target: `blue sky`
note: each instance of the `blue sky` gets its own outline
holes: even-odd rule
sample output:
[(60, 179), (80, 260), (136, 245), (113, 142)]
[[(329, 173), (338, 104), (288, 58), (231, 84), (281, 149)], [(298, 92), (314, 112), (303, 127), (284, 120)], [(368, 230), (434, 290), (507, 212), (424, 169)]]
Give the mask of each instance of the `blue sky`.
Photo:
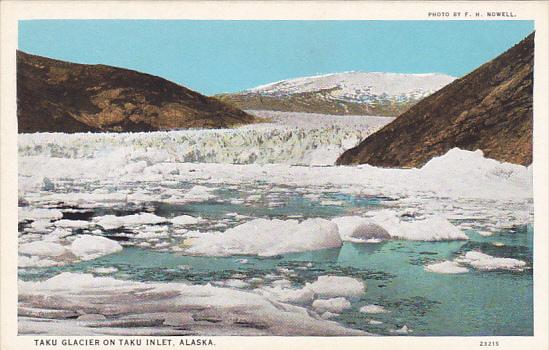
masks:
[(533, 31), (533, 21), (223, 21), (157, 20), (33, 20), (19, 22), (19, 48), (26, 52), (79, 63), (99, 63), (127, 68), (163, 77), (205, 94), (236, 91), (279, 80), (310, 75), (347, 71), (373, 71), (407, 73), (438, 72), (460, 77), (509, 48)]

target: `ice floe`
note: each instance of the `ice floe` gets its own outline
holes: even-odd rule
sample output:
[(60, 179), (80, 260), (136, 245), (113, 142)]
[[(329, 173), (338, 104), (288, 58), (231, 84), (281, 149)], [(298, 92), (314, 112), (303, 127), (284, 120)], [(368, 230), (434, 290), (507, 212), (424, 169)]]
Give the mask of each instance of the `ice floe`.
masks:
[(18, 255), (18, 267), (21, 268), (42, 267), (46, 267), (57, 266), (63, 265), (63, 262), (53, 260), (46, 258), (42, 258), (38, 256), (30, 256)]
[(67, 253), (67, 248), (60, 244), (54, 242), (44, 241), (36, 241), (28, 243), (22, 244), (19, 247), (19, 254), (32, 255), (46, 257), (56, 257)]
[(514, 270), (521, 271), (527, 266), (526, 262), (520, 260), (509, 258), (505, 258), (495, 257), (476, 251), (470, 251), (463, 256), (456, 259), (456, 261), (463, 264), (467, 264), (476, 269), (484, 271), (503, 270)]
[(54, 224), (56, 227), (74, 229), (87, 228), (91, 226), (92, 224), (91, 222), (83, 220), (73, 220), (63, 219), (61, 220), (55, 221)]
[(98, 274), (111, 274), (119, 271), (117, 268), (113, 267), (99, 267), (92, 269), (92, 272)]
[(391, 331), (392, 333), (401, 334), (407, 334), (413, 332), (413, 330), (409, 329), (410, 328), (406, 325), (398, 329), (392, 330)]
[(426, 271), (431, 272), (449, 274), (456, 274), (468, 272), (467, 266), (471, 267), (477, 270), (484, 271), (506, 270), (511, 271), (522, 271), (527, 267), (527, 263), (517, 259), (496, 257), (477, 251), (469, 251), (453, 260), (454, 261), (446, 261), (430, 264), (425, 266)]
[(445, 274), (458, 274), (465, 273), (469, 271), (466, 267), (461, 266), (461, 265), (454, 261), (444, 261), (440, 262), (431, 264), (425, 266), (425, 271), (429, 272)]
[(78, 257), (83, 260), (91, 260), (97, 258), (101, 256), (110, 254), (121, 251), (123, 248), (118, 242), (104, 237), (92, 235), (80, 235), (71, 243), (70, 249), (74, 255)]
[[(32, 282), (19, 281), (19, 334), (69, 335), (141, 335), (150, 334), (181, 335), (189, 334), (204, 335), (368, 335), (366, 332), (346, 328), (336, 323), (312, 316), (305, 308), (282, 303), (257, 293), (228, 288), (209, 286), (188, 285), (179, 283), (147, 283), (117, 280), (111, 277), (95, 277), (90, 274), (81, 274), (65, 272), (44, 281)], [(48, 309), (50, 314), (36, 313), (27, 313), (28, 309)], [(72, 315), (62, 316), (70, 311)]]
[(318, 299), (313, 301), (312, 306), (313, 310), (320, 314), (327, 312), (334, 314), (338, 314), (342, 312), (342, 311), (351, 307), (351, 303), (346, 299), (342, 297), (336, 297), (338, 298), (324, 299)]
[(399, 239), (429, 241), (458, 240), (466, 240), (469, 238), (462, 231), (447, 220), (441, 217), (433, 216), (421, 219), (405, 220), (390, 210), (384, 210), (373, 213), (373, 216), (368, 218), (364, 217), (350, 216), (336, 218), (331, 221), (338, 225), (342, 240), (354, 242), (377, 242), (388, 239)]
[(390, 312), (383, 307), (383, 306), (372, 304), (368, 304), (370, 305), (365, 305), (360, 308), (359, 311), (363, 313), (378, 314), (382, 313), (386, 313)]
[(151, 224), (158, 224), (168, 222), (168, 219), (149, 213), (138, 213), (133, 215), (121, 216), (109, 215), (94, 217), (93, 220), (95, 223), (101, 226), (105, 229), (114, 229), (119, 228), (125, 226), (133, 226)]
[(324, 298), (343, 297), (359, 297), (366, 291), (366, 285), (364, 282), (354, 278), (345, 276), (331, 276), (327, 275), (325, 276), (319, 276), (315, 282), (306, 284), (306, 287), (312, 290), (317, 295)]
[(194, 225), (204, 221), (201, 217), (195, 217), (188, 215), (182, 215), (173, 218), (169, 221), (171, 221), (173, 225), (178, 226)]
[(185, 251), (190, 254), (217, 256), (240, 255), (250, 255), (271, 256), (285, 253), (306, 251), (340, 247), (342, 244), (336, 224), (324, 219), (310, 219), (299, 222), (297, 220), (255, 219), (220, 233), (206, 233), (186, 240), (185, 244), (189, 246)]
[(20, 207), (18, 211), (18, 217), (19, 221), (32, 220), (56, 220), (60, 219), (64, 216), (61, 211), (57, 209), (37, 208)]
[(305, 305), (309, 304), (315, 299), (315, 294), (313, 290), (307, 287), (296, 289), (291, 288), (288, 286), (283, 287), (279, 286), (274, 287), (263, 287), (260, 291), (260, 293), (265, 294), (277, 300), (282, 302), (294, 304)]

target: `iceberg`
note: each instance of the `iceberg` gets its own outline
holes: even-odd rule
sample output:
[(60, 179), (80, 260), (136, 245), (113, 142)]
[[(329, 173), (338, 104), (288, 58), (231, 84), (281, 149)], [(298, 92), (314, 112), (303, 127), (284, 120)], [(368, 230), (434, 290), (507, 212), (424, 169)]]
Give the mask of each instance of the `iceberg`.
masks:
[(464, 234), (461, 230), (442, 217), (436, 216), (431, 216), (426, 218), (410, 220), (404, 220), (393, 212), (389, 210), (382, 210), (374, 213), (373, 216), (368, 218), (355, 216), (349, 216), (336, 218), (331, 221), (337, 224), (343, 241), (349, 241), (359, 243), (377, 242), (389, 239), (396, 239), (426, 241), (467, 240), (468, 236)]
[(126, 226), (150, 225), (154, 224), (165, 223), (169, 221), (167, 219), (150, 213), (140, 213), (132, 215), (122, 216), (109, 215), (94, 217), (93, 220), (95, 223), (101, 226), (105, 229), (114, 229)]
[(20, 207), (18, 210), (18, 216), (19, 222), (27, 220), (57, 220), (62, 218), (63, 214), (60, 210), (56, 209), (38, 208), (32, 208)]
[(322, 276), (319, 276), (315, 282), (311, 283), (307, 283), (305, 287), (309, 288), (317, 295), (324, 298), (345, 297), (355, 298), (363, 295), (366, 289), (366, 284), (363, 282), (351, 277), (341, 276), (335, 276), (326, 275)]
[(31, 255), (46, 257), (56, 257), (64, 254), (68, 252), (67, 248), (60, 244), (52, 242), (46, 241), (35, 241), (29, 243), (21, 244), (18, 250), (20, 254)]
[(245, 255), (273, 256), (279, 254), (341, 247), (342, 243), (335, 224), (326, 219), (306, 219), (300, 223), (296, 220), (260, 219), (255, 219), (220, 233), (212, 233), (199, 235), (185, 240), (186, 253), (190, 254), (216, 256)]
[(288, 287), (284, 288), (284, 287), (277, 286), (275, 287), (264, 287), (259, 291), (281, 302), (295, 304), (304, 305), (308, 305), (312, 303), (315, 297), (314, 291), (306, 287), (298, 289), (293, 289)]
[(526, 262), (520, 260), (509, 258), (503, 258), (495, 257), (476, 251), (470, 251), (463, 256), (456, 259), (456, 261), (460, 263), (467, 264), (474, 268), (482, 271), (505, 270), (511, 270), (522, 271), (527, 266)]
[(325, 312), (329, 312), (333, 314), (338, 314), (342, 312), (342, 311), (351, 307), (351, 303), (346, 299), (342, 297), (336, 297), (338, 298), (324, 299), (317, 299), (312, 303), (312, 307), (316, 312), (320, 314), (324, 314)]
[(456, 274), (468, 272), (468, 269), (464, 266), (469, 266), (475, 269), (482, 271), (508, 270), (511, 271), (522, 271), (527, 267), (527, 263), (518, 259), (494, 257), (478, 251), (469, 251), (462, 255), (451, 261), (444, 261), (424, 266), (426, 271), (431, 272), (449, 274)]
[(188, 215), (183, 215), (172, 218), (171, 220), (170, 220), (174, 226), (179, 226), (194, 225), (199, 223), (203, 221), (204, 220), (200, 217), (195, 217)]
[[(184, 335), (191, 333), (197, 335), (306, 335), (313, 336), (340, 335), (369, 335), (365, 332), (346, 328), (336, 323), (312, 316), (305, 308), (280, 302), (250, 291), (204, 285), (189, 285), (181, 283), (148, 283), (120, 280), (110, 277), (65, 272), (46, 280), (34, 282), (19, 281), (20, 300), (19, 305), (19, 334), (28, 334), (61, 335), (145, 335), (149, 334)], [(29, 309), (48, 309), (50, 314), (35, 313), (31, 316), (21, 317)], [(63, 312), (78, 310), (74, 318), (62, 319)], [(59, 314), (58, 319), (53, 318), (54, 313)]]
[(73, 254), (83, 260), (91, 260), (106, 255), (121, 251), (124, 248), (117, 242), (104, 237), (91, 235), (80, 235), (74, 240), (70, 246), (70, 249)]
[(425, 266), (425, 271), (429, 272), (445, 274), (458, 274), (465, 273), (469, 271), (466, 267), (464, 267), (453, 261), (445, 261), (441, 262), (435, 263)]

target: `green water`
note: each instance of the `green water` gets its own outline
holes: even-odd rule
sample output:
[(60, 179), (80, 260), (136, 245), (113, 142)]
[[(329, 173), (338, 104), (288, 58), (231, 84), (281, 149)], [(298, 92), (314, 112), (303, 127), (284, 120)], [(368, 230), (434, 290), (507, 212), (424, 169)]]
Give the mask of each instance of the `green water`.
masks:
[[(115, 278), (153, 282), (186, 282), (201, 284), (228, 279), (236, 273), (243, 279), (256, 277), (263, 278), (268, 274), (277, 274), (280, 268), (290, 269), (292, 273), (283, 277), (290, 280), (295, 287), (300, 287), (322, 275), (338, 275), (355, 277), (366, 282), (367, 290), (360, 299), (352, 301), (352, 308), (344, 311), (336, 320), (350, 327), (362, 329), (381, 335), (395, 335), (390, 331), (406, 325), (413, 330), (412, 335), (532, 335), (532, 299), (532, 269), (519, 272), (500, 271), (482, 272), (471, 269), (468, 273), (453, 275), (431, 273), (424, 271), (424, 265), (430, 262), (451, 259), (463, 252), (477, 249), (494, 256), (509, 257), (527, 261), (532, 267), (532, 243), (533, 231), (531, 226), (515, 227), (490, 237), (483, 237), (472, 231), (466, 232), (472, 240), (465, 242), (428, 242), (394, 241), (377, 244), (356, 244), (346, 243), (342, 248), (290, 254), (270, 258), (244, 257), (249, 261), (245, 264), (239, 263), (240, 256), (224, 257), (195, 257), (128, 247), (121, 252), (90, 261), (62, 267), (20, 270), (20, 277), (25, 280), (43, 279), (63, 271), (88, 272), (97, 267), (115, 267), (119, 270), (111, 276)], [(391, 312), (382, 314), (366, 314), (358, 311), (360, 307), (369, 304), (381, 305)], [(372, 319), (384, 322), (377, 325), (368, 323)], [(493, 241), (503, 242), (505, 246), (495, 247)]]

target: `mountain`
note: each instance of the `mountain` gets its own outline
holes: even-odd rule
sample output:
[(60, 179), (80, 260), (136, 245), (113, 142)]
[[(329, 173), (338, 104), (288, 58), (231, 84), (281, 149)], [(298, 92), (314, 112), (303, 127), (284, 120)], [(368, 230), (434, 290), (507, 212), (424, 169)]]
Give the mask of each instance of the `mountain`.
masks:
[(364, 115), (395, 116), (406, 110), (423, 98), (438, 90), (455, 79), (444, 74), (407, 74), (366, 72), (346, 72), (340, 73), (307, 77), (281, 81), (261, 86), (238, 93), (217, 95), (216, 98), (240, 108), (250, 110), (267, 110), (301, 112), (347, 115)]
[(534, 32), (518, 44), (499, 56), (426, 98), (377, 132), (369, 136), (356, 147), (346, 151), (339, 158), (336, 164), (368, 164), (385, 167), (420, 167), (435, 156), (440, 156), (455, 147), (467, 150), (482, 150), (487, 157), (502, 161), (525, 165), (531, 164), (532, 158)]
[(253, 122), (253, 116), (210, 97), (205, 96), (159, 77), (125, 69), (102, 65), (88, 65), (72, 63), (29, 54), (17, 51), (17, 103), (18, 131), (22, 133), (43, 132), (101, 132), (148, 131), (185, 128), (218, 128)]

